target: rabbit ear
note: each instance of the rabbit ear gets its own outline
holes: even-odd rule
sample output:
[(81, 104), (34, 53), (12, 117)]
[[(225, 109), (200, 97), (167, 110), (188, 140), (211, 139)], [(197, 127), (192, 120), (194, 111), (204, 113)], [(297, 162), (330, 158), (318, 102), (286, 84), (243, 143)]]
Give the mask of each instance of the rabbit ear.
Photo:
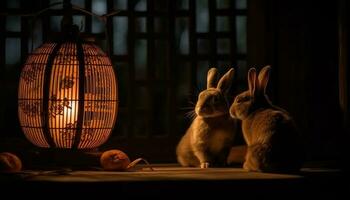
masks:
[(213, 68), (209, 69), (207, 76), (207, 89), (216, 87), (217, 71), (217, 69), (216, 68)]
[(269, 80), (269, 76), (271, 68), (270, 66), (265, 66), (259, 73), (258, 79), (259, 91), (263, 92), (264, 95), (266, 92), (267, 85)]
[(255, 92), (256, 86), (256, 69), (254, 68), (250, 68), (248, 72), (248, 83), (250, 95), (253, 96)]
[(217, 87), (217, 89), (219, 89), (224, 92), (226, 93), (229, 90), (233, 80), (234, 73), (234, 69), (232, 67), (219, 81)]

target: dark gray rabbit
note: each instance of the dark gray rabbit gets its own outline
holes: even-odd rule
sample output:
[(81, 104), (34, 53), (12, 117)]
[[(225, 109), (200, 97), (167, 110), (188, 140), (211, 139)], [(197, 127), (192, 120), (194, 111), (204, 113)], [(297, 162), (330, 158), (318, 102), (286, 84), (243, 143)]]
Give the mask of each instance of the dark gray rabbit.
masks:
[(242, 129), (244, 138), (248, 146), (243, 168), (249, 171), (276, 172), (294, 172), (298, 171), (302, 164), (304, 156), (304, 146), (301, 137), (296, 128), (294, 121), (288, 112), (278, 107), (273, 105), (266, 94), (266, 89), (269, 78), (270, 67), (266, 65), (260, 72), (258, 77), (255, 68), (251, 68), (248, 73), (248, 80), (249, 90), (237, 95), (230, 109), (230, 113), (232, 117), (242, 120)]
[(221, 78), (216, 86), (217, 68), (212, 68), (208, 71), (207, 80), (207, 89), (203, 91), (199, 94), (195, 109), (196, 116), (191, 125), (179, 143), (176, 150), (178, 162), (183, 166), (199, 167), (204, 168), (215, 166), (222, 166), (226, 165), (227, 158), (235, 132), (237, 124), (237, 121), (231, 118), (229, 114), (229, 103), (227, 99), (227, 94), (231, 85), (234, 74), (234, 68), (231, 69)]

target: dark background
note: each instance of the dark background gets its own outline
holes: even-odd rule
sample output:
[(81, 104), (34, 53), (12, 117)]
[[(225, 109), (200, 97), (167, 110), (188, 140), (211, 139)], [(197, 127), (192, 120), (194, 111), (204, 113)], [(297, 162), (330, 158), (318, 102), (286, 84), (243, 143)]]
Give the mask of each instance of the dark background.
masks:
[[(255, 67), (259, 69), (268, 64), (272, 66), (271, 80), (268, 92), (273, 102), (289, 111), (295, 119), (307, 145), (307, 161), (318, 161), (339, 167), (339, 161), (345, 161), (343, 154), (348, 139), (348, 98), (349, 94), (348, 81), (349, 34), (347, 9), (350, 5), (344, 0), (324, 2), (286, 0), (282, 1), (275, 0), (247, 1), (246, 6), (240, 7), (240, 1), (222, 1), (218, 4), (215, 0), (201, 1), (179, 1), (148, 0), (145, 9), (136, 6), (140, 1), (126, 1), (124, 12), (120, 15), (127, 17), (129, 21), (109, 21), (107, 30), (112, 36), (112, 41), (121, 39), (113, 34), (128, 23), (124, 47), (113, 43), (108, 49), (104, 34), (94, 33), (98, 43), (107, 51), (113, 52), (111, 57), (114, 63), (119, 82), (120, 108), (115, 130), (106, 144), (102, 145), (101, 149), (117, 148), (126, 151), (132, 158), (143, 156), (151, 162), (175, 162), (175, 146), (189, 124), (191, 119), (185, 117), (186, 107), (193, 106), (188, 102), (196, 102), (196, 95), (204, 87), (206, 71), (210, 66), (218, 66), (221, 74), (232, 65), (239, 74), (235, 80), (232, 91), (234, 95), (246, 88), (246, 72), (249, 67)], [(0, 15), (0, 89), (1, 93), (0, 106), (0, 151), (24, 151), (33, 147), (25, 138), (20, 129), (17, 116), (17, 87), (21, 65), (25, 60), (26, 52), (30, 52), (30, 20), (22, 17), (20, 30), (10, 31), (6, 28), (6, 16)], [(24, 0), (13, 8), (2, 7), (1, 13), (19, 13), (38, 10), (48, 5), (49, 1), (30, 1)], [(6, 45), (6, 38), (20, 38), (20, 61), (15, 63), (5, 63), (6, 52), (10, 50)], [(41, 37), (35, 46), (46, 39), (50, 33), (56, 31), (51, 27), (47, 16), (60, 15), (59, 8), (41, 17), (41, 30), (51, 30), (40, 33)], [(91, 17), (85, 16), (85, 32), (93, 32), (97, 26)], [(105, 8), (107, 12), (117, 7), (118, 1), (107, 0)], [(84, 3), (84, 7), (91, 10), (94, 0), (78, 1)], [(226, 25), (218, 28), (220, 21), (217, 16), (227, 17)], [(197, 28), (202, 23), (201, 18), (207, 19), (208, 26)], [(188, 42), (183, 43), (177, 38), (181, 35), (188, 38)], [(156, 24), (165, 19), (158, 31)], [(246, 17), (246, 20), (237, 21), (237, 16)], [(201, 6), (208, 8), (201, 11)]]
[[(248, 64), (253, 65), (259, 65), (270, 62), (275, 67), (272, 74), (273, 82), (271, 89), (274, 98), (274, 102), (290, 111), (295, 118), (307, 142), (308, 155), (310, 160), (336, 160), (341, 157), (344, 145), (344, 115), (348, 114), (347, 102), (348, 88), (346, 80), (348, 66), (344, 62), (348, 56), (348, 52), (343, 50), (347, 48), (346, 36), (343, 29), (347, 29), (346, 18), (342, 13), (342, 9), (346, 10), (348, 5), (342, 1), (324, 2), (282, 1), (251, 1), (248, 17)], [(341, 57), (339, 48), (343, 48)]]

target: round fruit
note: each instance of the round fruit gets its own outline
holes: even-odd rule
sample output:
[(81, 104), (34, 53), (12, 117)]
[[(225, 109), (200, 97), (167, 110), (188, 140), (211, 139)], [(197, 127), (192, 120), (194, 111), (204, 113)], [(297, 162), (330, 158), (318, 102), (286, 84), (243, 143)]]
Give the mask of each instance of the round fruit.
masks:
[(1, 153), (0, 154), (0, 171), (3, 172), (16, 172), (21, 171), (22, 167), (22, 163), (21, 161), (15, 154), (7, 152), (3, 152)]
[(130, 160), (128, 156), (123, 152), (119, 150), (113, 149), (115, 150), (110, 150), (106, 151), (101, 155), (100, 159), (100, 163), (103, 169), (109, 171), (119, 171), (126, 170), (129, 164), (130, 164)]

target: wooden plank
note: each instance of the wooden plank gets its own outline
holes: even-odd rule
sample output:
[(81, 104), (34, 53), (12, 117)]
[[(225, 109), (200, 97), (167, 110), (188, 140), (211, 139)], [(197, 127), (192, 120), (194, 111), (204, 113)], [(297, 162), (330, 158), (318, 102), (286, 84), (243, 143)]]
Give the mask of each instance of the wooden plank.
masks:
[(345, 132), (345, 138), (350, 138), (350, 127), (349, 123), (350, 115), (349, 101), (350, 89), (349, 85), (350, 69), (350, 62), (349, 58), (350, 54), (350, 32), (349, 28), (350, 22), (349, 18), (350, 16), (348, 12), (347, 12), (350, 7), (350, 3), (345, 0), (340, 0), (339, 5), (339, 12), (338, 16), (339, 24), (339, 70), (338, 74), (339, 78), (339, 101), (340, 107), (342, 111), (343, 116), (343, 121)]
[(235, 4), (234, 6), (235, 1), (234, 0), (229, 2), (230, 3), (230, 7), (227, 9), (219, 9), (215, 10), (213, 14), (217, 16), (230, 16), (234, 14), (235, 15), (247, 15), (247, 11), (246, 9), (242, 10), (239, 10), (235, 9)]
[[(28, 55), (28, 49), (29, 51), (28, 44), (28, 38), (32, 36), (29, 35), (29, 21), (27, 17), (21, 17), (21, 31), (23, 34), (23, 36), (21, 38), (21, 64), (24, 63)], [(30, 7), (30, 2), (25, 0), (22, 0), (21, 3), (22, 6), (26, 7)], [(18, 67), (18, 71), (20, 74), (21, 67)]]
[(130, 130), (130, 134), (127, 135), (130, 137), (134, 136), (133, 135), (132, 131), (134, 126), (135, 116), (135, 98), (138, 98), (137, 97), (135, 93), (135, 64), (134, 59), (135, 55), (134, 51), (135, 43), (134, 37), (135, 39), (135, 17), (134, 12), (132, 12), (134, 9), (134, 2), (132, 1), (128, 1), (127, 8), (129, 12), (128, 13), (128, 45), (127, 43), (128, 49), (127, 47), (129, 57), (128, 64), (129, 73), (128, 82), (129, 87), (128, 91), (127, 104), (129, 109), (128, 116), (128, 130)]
[[(230, 41), (230, 54), (231, 60), (230, 58), (231, 64), (231, 65), (236, 66), (237, 66), (238, 54), (237, 50), (236, 31), (236, 13), (237, 15), (235, 8), (235, 1), (230, 1), (230, 8), (231, 12), (229, 16), (230, 30), (229, 34), (230, 34), (232, 39)], [(237, 73), (235, 73), (235, 77), (237, 77)], [(233, 88), (234, 91), (237, 88)]]
[[(85, 19), (85, 32), (87, 33), (91, 33), (92, 31), (92, 16), (88, 15), (87, 15)], [(91, 12), (92, 8), (92, 0), (85, 0), (85, 9)]]
[[(197, 54), (197, 47), (196, 28), (196, 1), (192, 0), (194, 1), (189, 1), (189, 13), (190, 11), (189, 20), (189, 43), (190, 49), (189, 53), (191, 69), (191, 73), (190, 78), (191, 76), (191, 81), (190, 90), (189, 90), (191, 94), (195, 94), (196, 90), (197, 76), (197, 61), (195, 58), (195, 57)], [(190, 99), (193, 101), (195, 100)]]
[[(113, 36), (113, 17), (109, 17), (108, 19), (107, 17), (107, 23), (105, 29), (107, 30), (104, 30), (106, 35), (107, 51), (108, 56), (114, 55), (113, 54), (114, 39)], [(112, 0), (107, 0), (107, 13), (111, 13), (113, 10), (114, 5), (114, 1)]]
[[(5, 67), (5, 59), (6, 55), (5, 52), (6, 47), (5, 36), (5, 30), (6, 16), (2, 15), (0, 15), (0, 30), (3, 30), (1, 31), (0, 32), (0, 77), (4, 75), (3, 71)], [(5, 9), (5, 7), (3, 6), (0, 7), (0, 12), (3, 12)], [(1, 80), (2, 82), (2, 79)]]
[(146, 80), (148, 84), (147, 85), (146, 87), (150, 94), (149, 96), (150, 104), (148, 105), (149, 110), (146, 115), (148, 117), (145, 120), (149, 126), (147, 126), (149, 130), (139, 130), (142, 131), (146, 131), (146, 137), (151, 137), (152, 132), (156, 129), (158, 123), (160, 123), (155, 120), (154, 112), (158, 109), (156, 104), (155, 106), (156, 99), (158, 98), (156, 94), (156, 87), (160, 87), (159, 86), (151, 87), (149, 83), (153, 81), (155, 78), (155, 50), (156, 52), (155, 45), (155, 40), (153, 36), (154, 34), (154, 14), (155, 10), (154, 5), (155, 4), (154, 0), (148, 0), (147, 3), (147, 16), (146, 20), (147, 38), (147, 76)]
[(130, 172), (117, 172), (95, 171), (67, 171), (66, 174), (62, 174), (54, 176), (55, 171), (41, 172), (31, 172), (35, 175), (28, 180), (32, 181), (77, 182), (99, 182), (103, 181), (114, 182), (123, 182), (127, 181), (131, 182), (140, 181), (147, 181), (147, 182), (164, 180), (171, 181), (181, 181), (196, 180), (207, 181), (230, 180), (269, 180), (273, 179), (277, 180), (290, 179), (290, 180), (303, 178), (303, 176), (298, 175), (280, 174), (264, 173), (248, 172), (240, 168), (210, 168), (206, 169), (179, 167), (178, 165), (154, 165), (154, 171), (150, 171), (146, 165), (140, 165), (139, 170)]
[(209, 68), (213, 66), (217, 67), (217, 61), (216, 57), (217, 53), (216, 32), (216, 17), (215, 13), (216, 9), (216, 0), (208, 0), (209, 16), (209, 41), (210, 45), (208, 59), (209, 57), (209, 66), (206, 67)]
[(169, 59), (167, 63), (167, 78), (170, 82), (169, 86), (171, 87), (167, 90), (167, 97), (169, 100), (168, 109), (170, 113), (169, 118), (169, 123), (168, 121), (169, 127), (165, 130), (166, 132), (167, 130), (169, 139), (173, 137), (176, 133), (175, 131), (178, 130), (178, 126), (176, 123), (176, 115), (177, 117), (176, 108), (176, 102), (177, 98), (176, 91), (176, 84), (180, 84), (176, 81), (178, 77), (175, 77), (176, 71), (176, 67), (178, 63), (175, 57), (176, 56), (175, 45), (175, 20), (176, 8), (176, 4), (177, 0), (169, 0), (168, 7), (169, 14), (168, 19), (169, 19), (168, 26), (168, 57)]

